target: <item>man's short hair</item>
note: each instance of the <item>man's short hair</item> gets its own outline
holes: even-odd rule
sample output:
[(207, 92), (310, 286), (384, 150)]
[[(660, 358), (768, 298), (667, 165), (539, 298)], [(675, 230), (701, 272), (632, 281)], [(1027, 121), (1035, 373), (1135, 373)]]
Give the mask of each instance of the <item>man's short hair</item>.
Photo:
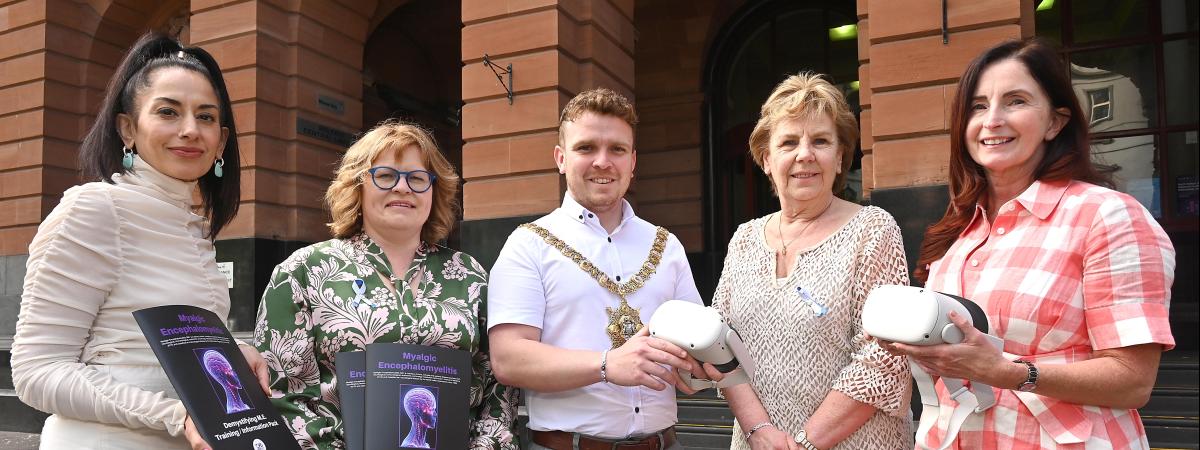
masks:
[(568, 102), (561, 112), (559, 120), (559, 143), (563, 145), (563, 123), (576, 121), (587, 112), (603, 115), (613, 116), (621, 119), (635, 129), (638, 122), (638, 117), (633, 105), (625, 96), (607, 88), (596, 88), (581, 92)]

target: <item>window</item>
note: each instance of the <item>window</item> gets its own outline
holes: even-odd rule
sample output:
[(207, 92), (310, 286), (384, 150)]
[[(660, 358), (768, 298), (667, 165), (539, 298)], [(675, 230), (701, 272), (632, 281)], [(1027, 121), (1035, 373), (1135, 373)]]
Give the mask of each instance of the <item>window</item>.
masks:
[(1197, 15), (1200, 11), (1197, 0), (1039, 0), (1035, 14), (1036, 34), (1059, 45), (1069, 66), (1071, 80), (1091, 127), (1093, 158), (1106, 170), (1112, 171), (1117, 189), (1136, 197), (1172, 233), (1196, 233), (1200, 228), (1197, 200), (1198, 118), (1198, 36)]
[(1091, 90), (1086, 91), (1089, 100), (1090, 118), (1090, 125), (1094, 126), (1096, 123), (1107, 120), (1112, 119), (1111, 90), (1111, 86), (1103, 89)]
[[(1198, 99), (1197, 19), (1200, 0), (1039, 0), (1035, 19), (1037, 35), (1059, 44), (1069, 65), (1071, 81), (1090, 124), (1092, 136), (1091, 154), (1102, 170), (1112, 171), (1117, 188), (1143, 204), (1166, 230), (1176, 251), (1175, 279), (1172, 288), (1170, 318), (1173, 329), (1196, 329), (1200, 312), (1200, 285), (1196, 278), (1200, 229), (1200, 201)], [(1178, 349), (1196, 350), (1198, 340), (1186, 334), (1177, 334)]]

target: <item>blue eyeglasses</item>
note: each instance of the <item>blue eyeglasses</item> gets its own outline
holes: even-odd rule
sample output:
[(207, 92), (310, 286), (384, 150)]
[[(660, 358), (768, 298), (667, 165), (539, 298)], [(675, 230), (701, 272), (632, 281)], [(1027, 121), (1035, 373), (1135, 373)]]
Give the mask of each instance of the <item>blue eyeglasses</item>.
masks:
[(423, 170), (401, 171), (391, 167), (383, 166), (377, 166), (369, 169), (368, 172), (374, 185), (381, 190), (390, 190), (395, 188), (398, 184), (401, 178), (403, 178), (412, 192), (417, 193), (422, 193), (429, 190), (437, 178), (436, 174)]

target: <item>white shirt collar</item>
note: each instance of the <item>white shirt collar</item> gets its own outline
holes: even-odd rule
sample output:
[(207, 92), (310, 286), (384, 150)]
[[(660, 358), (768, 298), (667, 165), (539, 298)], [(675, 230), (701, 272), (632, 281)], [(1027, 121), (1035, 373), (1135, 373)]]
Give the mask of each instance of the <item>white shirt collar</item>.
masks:
[(577, 202), (570, 191), (566, 191), (563, 200), (562, 204), (556, 212), (564, 214), (577, 222), (602, 231), (607, 235), (616, 235), (631, 220), (636, 217), (632, 208), (629, 202), (623, 198), (621, 200), (621, 221), (612, 233), (607, 233), (601, 224), (598, 216), (593, 212), (584, 207)]

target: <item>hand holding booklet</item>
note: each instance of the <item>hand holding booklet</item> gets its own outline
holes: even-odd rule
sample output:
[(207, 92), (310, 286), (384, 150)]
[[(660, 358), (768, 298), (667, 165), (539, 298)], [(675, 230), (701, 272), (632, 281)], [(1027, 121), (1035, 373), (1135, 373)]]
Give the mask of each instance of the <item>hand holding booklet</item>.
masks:
[(217, 315), (202, 308), (182, 305), (169, 305), (139, 310), (133, 313), (142, 331), (201, 435), (214, 450), (236, 449), (255, 450), (300, 449), (288, 428), (261, 388), (231, 334)]
[(348, 450), (373, 449), (466, 449), (468, 444), (471, 377), (472, 373), (471, 356), (467, 351), (438, 347), (395, 343), (391, 344), (368, 344), (365, 352), (340, 352), (337, 357), (338, 387)]

